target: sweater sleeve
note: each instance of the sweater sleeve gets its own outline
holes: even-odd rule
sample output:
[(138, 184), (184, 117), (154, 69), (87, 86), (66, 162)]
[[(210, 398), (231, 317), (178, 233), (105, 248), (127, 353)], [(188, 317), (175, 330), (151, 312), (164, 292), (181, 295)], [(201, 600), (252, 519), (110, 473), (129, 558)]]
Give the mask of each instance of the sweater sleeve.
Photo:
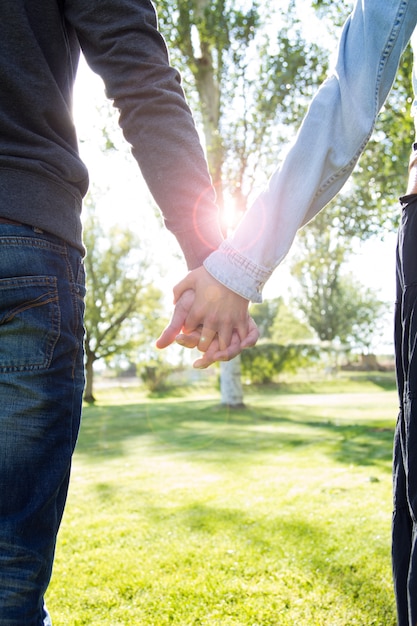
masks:
[(152, 4), (147, 0), (66, 0), (64, 15), (75, 31), (88, 64), (104, 80), (107, 95), (120, 112), (119, 123), (137, 161), (146, 182), (162, 213), (166, 227), (175, 235), (181, 247), (189, 269), (197, 267), (222, 241), (218, 211), (205, 157), (192, 116), (183, 92), (178, 72), (170, 66), (166, 45), (157, 27), (157, 18)]

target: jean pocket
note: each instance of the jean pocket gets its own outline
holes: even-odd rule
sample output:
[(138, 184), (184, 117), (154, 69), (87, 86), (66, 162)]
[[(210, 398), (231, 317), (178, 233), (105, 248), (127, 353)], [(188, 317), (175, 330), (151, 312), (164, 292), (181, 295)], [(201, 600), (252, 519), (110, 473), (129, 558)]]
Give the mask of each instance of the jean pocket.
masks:
[(43, 276), (30, 276), (5, 279), (0, 279), (0, 372), (38, 370), (47, 369), (51, 362), (54, 350), (60, 331), (60, 312), (58, 294), (57, 281), (55, 277)]

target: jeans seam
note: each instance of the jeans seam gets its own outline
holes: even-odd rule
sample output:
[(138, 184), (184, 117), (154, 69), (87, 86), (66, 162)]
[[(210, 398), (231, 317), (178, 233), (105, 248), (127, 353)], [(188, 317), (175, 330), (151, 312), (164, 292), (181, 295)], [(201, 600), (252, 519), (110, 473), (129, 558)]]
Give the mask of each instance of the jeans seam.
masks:
[(81, 347), (79, 337), (79, 330), (82, 323), (80, 317), (77, 303), (80, 297), (79, 294), (79, 289), (76, 284), (76, 276), (78, 276), (78, 271), (76, 274), (73, 269), (68, 251), (68, 247), (65, 243), (64, 256), (67, 269), (67, 275), (70, 286), (71, 295), (72, 317), (73, 322), (71, 330), (73, 334), (74, 342), (74, 348), (72, 352), (71, 375), (75, 382), (77, 366), (77, 360)]

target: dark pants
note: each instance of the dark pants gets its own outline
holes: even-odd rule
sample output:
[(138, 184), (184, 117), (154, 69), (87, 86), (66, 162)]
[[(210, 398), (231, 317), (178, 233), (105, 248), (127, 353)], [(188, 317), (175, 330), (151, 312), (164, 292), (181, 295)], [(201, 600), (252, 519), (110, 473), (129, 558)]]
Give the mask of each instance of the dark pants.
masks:
[(392, 550), (394, 582), (398, 616), (398, 626), (417, 626), (417, 434), (417, 194), (401, 198), (403, 206), (397, 246), (397, 293), (395, 319), (395, 342), (397, 377), (400, 407), (396, 428), (394, 443), (393, 480), (394, 500)]

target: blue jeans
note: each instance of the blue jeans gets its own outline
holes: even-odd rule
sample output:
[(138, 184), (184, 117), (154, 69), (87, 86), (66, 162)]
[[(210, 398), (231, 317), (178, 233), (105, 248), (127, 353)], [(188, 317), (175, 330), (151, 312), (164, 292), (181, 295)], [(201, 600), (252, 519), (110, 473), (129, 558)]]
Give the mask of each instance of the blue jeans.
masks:
[(0, 224), (0, 626), (45, 626), (51, 623), (44, 604), (44, 594), (50, 580), (57, 534), (63, 513), (69, 481), (71, 460), (79, 429), (84, 381), (83, 356), (83, 323), (85, 284), (81, 254), (56, 237), (25, 226)]

